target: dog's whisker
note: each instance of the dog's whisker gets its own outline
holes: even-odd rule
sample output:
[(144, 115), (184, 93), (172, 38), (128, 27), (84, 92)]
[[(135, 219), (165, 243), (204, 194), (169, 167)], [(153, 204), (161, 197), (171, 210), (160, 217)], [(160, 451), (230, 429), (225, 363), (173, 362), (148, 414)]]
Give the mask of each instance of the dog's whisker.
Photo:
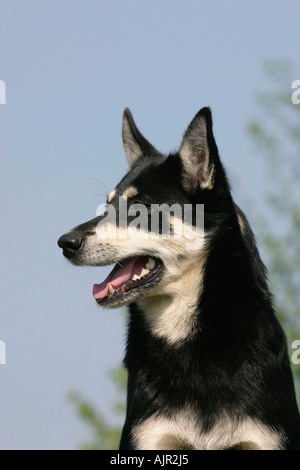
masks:
[(114, 260), (113, 262), (118, 265), (122, 268), (124, 268), (124, 267), (121, 262), (117, 261)]

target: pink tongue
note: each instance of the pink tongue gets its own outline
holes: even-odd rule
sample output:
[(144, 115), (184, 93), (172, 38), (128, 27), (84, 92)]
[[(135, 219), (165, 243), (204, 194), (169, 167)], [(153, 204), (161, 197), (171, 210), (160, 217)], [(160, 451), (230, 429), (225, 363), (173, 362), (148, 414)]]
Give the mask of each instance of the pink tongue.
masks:
[(128, 280), (134, 276), (134, 274), (139, 274), (147, 262), (148, 257), (141, 257), (139, 258), (133, 258), (127, 261), (123, 266), (117, 265), (115, 267), (107, 277), (101, 284), (95, 284), (93, 287), (93, 297), (96, 299), (102, 299), (106, 297), (108, 293), (109, 285), (115, 288), (119, 287), (121, 285)]

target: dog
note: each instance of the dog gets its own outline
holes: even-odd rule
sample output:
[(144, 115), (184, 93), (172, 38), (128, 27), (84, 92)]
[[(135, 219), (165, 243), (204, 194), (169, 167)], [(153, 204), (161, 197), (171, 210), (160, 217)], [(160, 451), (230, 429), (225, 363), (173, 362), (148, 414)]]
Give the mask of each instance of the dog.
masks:
[[(260, 257), (252, 231), (242, 210), (235, 204), (214, 137), (211, 110), (206, 106), (198, 112), (186, 130), (178, 152), (164, 156), (153, 147), (138, 129), (129, 109), (124, 110), (122, 132), (123, 143), (130, 169), (113, 191), (108, 194), (105, 212), (92, 220), (77, 226), (58, 239), (64, 255), (75, 265), (103, 266), (115, 263), (115, 267), (102, 283), (94, 285), (93, 294), (99, 305), (107, 308), (129, 305), (128, 338), (124, 363), (128, 373), (127, 410), (119, 450), (279, 450), (300, 449), (300, 422), (285, 335), (274, 313), (273, 299), (269, 290), (266, 269)], [(174, 208), (171, 217), (165, 217), (162, 210), (152, 227), (150, 220), (161, 206)], [(188, 222), (179, 209), (190, 208)], [(197, 220), (198, 207), (203, 208), (201, 223)], [(164, 222), (169, 231), (163, 230)]]

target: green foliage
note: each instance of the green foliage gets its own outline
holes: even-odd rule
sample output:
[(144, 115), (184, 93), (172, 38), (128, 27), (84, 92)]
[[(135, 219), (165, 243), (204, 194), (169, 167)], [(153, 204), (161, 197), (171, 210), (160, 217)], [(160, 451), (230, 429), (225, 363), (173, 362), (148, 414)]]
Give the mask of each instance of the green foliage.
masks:
[[(291, 100), (292, 91), (291, 82), (297, 78), (297, 74), (290, 63), (285, 60), (267, 62), (264, 66), (265, 74), (267, 81), (267, 90), (257, 95), (258, 117), (249, 121), (247, 128), (248, 133), (259, 157), (263, 159), (266, 177), (265, 181), (266, 191), (264, 199), (265, 203), (259, 226), (259, 236), (262, 241), (269, 273), (272, 291), (275, 295), (278, 316), (287, 334), (289, 348), (293, 341), (300, 338), (300, 203), (300, 105), (293, 104)], [(299, 400), (300, 398), (300, 366), (292, 364)]]
[[(75, 407), (78, 416), (87, 426), (92, 436), (90, 442), (84, 442), (80, 444), (80, 449), (85, 450), (114, 450), (118, 449), (121, 435), (121, 426), (111, 425), (95, 407), (85, 398), (77, 392), (70, 392), (68, 395), (68, 399)], [(125, 392), (127, 380), (127, 373), (122, 367), (117, 367), (110, 372), (110, 376), (119, 392), (121, 396), (121, 398), (112, 404), (113, 412), (118, 416), (125, 416)]]

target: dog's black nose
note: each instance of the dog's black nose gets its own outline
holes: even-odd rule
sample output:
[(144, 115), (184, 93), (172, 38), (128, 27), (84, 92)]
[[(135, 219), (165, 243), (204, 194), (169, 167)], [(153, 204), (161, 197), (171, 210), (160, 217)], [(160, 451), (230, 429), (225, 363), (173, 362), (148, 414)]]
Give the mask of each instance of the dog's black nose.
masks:
[(63, 254), (68, 258), (70, 258), (74, 256), (81, 246), (82, 242), (82, 239), (78, 234), (70, 232), (63, 235), (58, 239), (58, 246), (63, 249)]

